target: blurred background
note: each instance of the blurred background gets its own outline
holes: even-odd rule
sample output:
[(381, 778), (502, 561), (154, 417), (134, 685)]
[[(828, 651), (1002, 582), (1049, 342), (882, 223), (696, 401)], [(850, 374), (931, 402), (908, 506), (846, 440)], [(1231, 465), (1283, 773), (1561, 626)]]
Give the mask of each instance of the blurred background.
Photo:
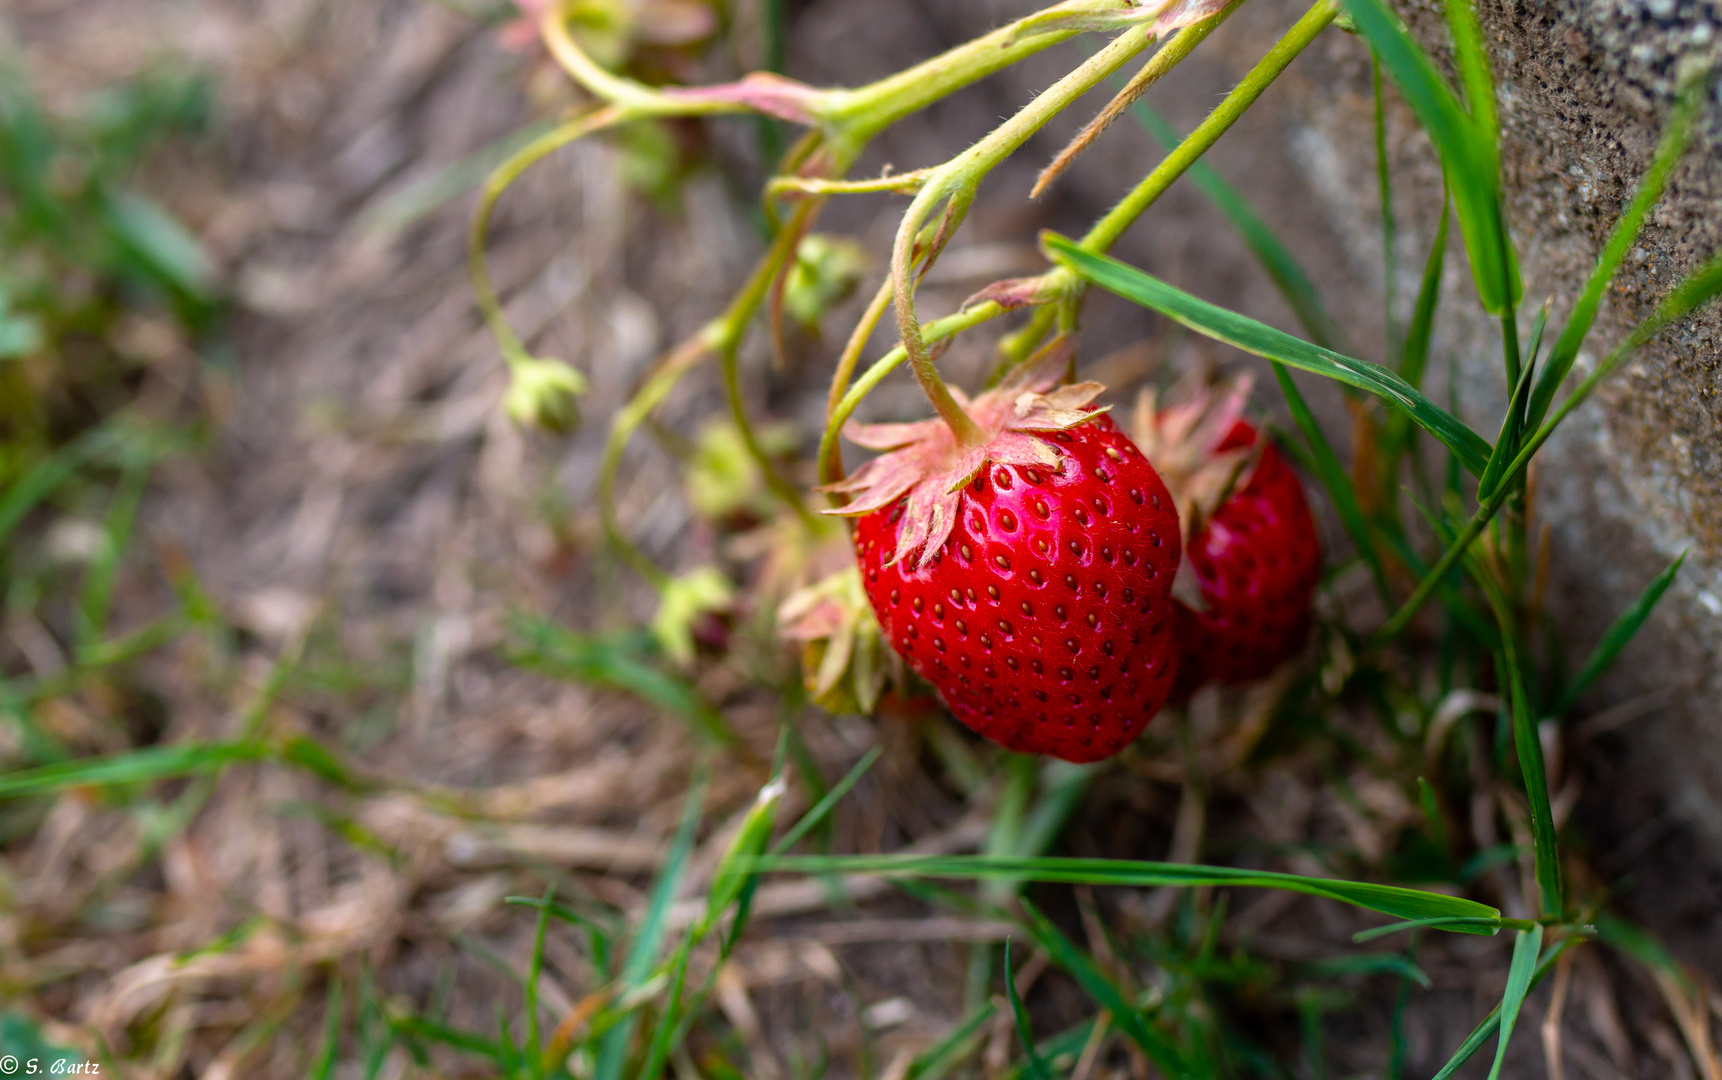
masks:
[[(700, 776), (706, 816), (669, 918), (682, 927), (770, 768), (785, 718), (798, 730), (798, 813), (877, 745), (884, 752), (825, 826), (829, 851), (975, 851), (997, 798), (970, 739), (911, 701), (873, 717), (830, 716), (798, 699), (792, 654), (727, 649), (759, 628), (746, 599), (689, 668), (667, 662), (640, 633), (656, 597), (605, 549), (593, 497), (608, 424), (659, 355), (719, 311), (765, 245), (757, 192), (791, 132), (752, 120), (646, 123), (557, 152), (502, 197), (488, 251), (509, 319), (535, 353), (569, 360), (592, 384), (567, 435), (521, 430), (501, 408), (509, 378), (465, 274), (473, 191), (488, 171), (581, 100), (510, 4), (468, 0), (8, 0), (0, 19), (0, 768), (10, 771), (136, 751), (125, 771), (0, 799), (0, 1050), (106, 1061), (125, 1077), (478, 1076), (532, 1072), (498, 1048), (593, 1016), (605, 966), (589, 930), (506, 900), (556, 887), (576, 912), (640, 913)], [(755, 898), (755, 923), (727, 963), (676, 1074), (745, 1077), (1004, 1075), (1015, 1055), (1006, 1011), (971, 1029), (976, 948), (995, 951), (1007, 928), (908, 891), (774, 879)], [(1498, 999), (1507, 955), (1487, 938), (1429, 942), (1415, 1010), (1395, 1006), (1413, 981), (1391, 964), (1321, 971), (1365, 923), (1304, 898), (1240, 895), (1216, 952), (1197, 913), (1168, 895), (1059, 891), (1047, 907), (1102, 958), (1109, 938), (1161, 941), (1141, 985), (1205, 987), (1267, 1057), (1236, 1071), (1314, 1079), (1433, 1071)], [(1247, 765), (1156, 728), (1139, 755), (1087, 788), (1055, 851), (1178, 861), (1268, 851), (1302, 873), (1384, 865), (1421, 810), (1355, 762), (1303, 744)], [(1691, 970), (1722, 974), (1721, 884), (1700, 781), (1670, 782), (1688, 721), (1667, 720), (1656, 751), (1624, 736), (1701, 693), (1703, 658), (1662, 679), (1650, 644), (1629, 678), (1600, 694), (1561, 774), (1596, 877)], [(1329, 33), (1209, 156), (1300, 257), (1360, 351), (1383, 340), (1366, 49)], [(774, 66), (817, 85), (865, 83), (1033, 8), (1017, 0), (645, 0), (601, 45), (641, 78), (698, 83)], [(759, 513), (757, 479), (733, 474), (716, 374), (702, 370), (681, 386), (626, 456), (618, 498), (631, 537), (661, 565), (685, 570), (726, 557)], [(1034, 174), (1103, 98), (1054, 124), (998, 172), (922, 294), (925, 311), (945, 314), (990, 280), (1038, 270), (1037, 230), (1080, 231), (1163, 152), (1141, 128), (1121, 124), (1042, 200), (1026, 199)], [(842, 239), (791, 327), (785, 365), (750, 340), (745, 391), (784, 449), (806, 448), (821, 427), (828, 367), (882, 267), (902, 200), (869, 195), (832, 205), (822, 229)], [(1709, 1019), (1678, 1012), (1650, 969), (1586, 951), (1572, 972), (1563, 1067), (1574, 1076), (1718, 1077), (1695, 1036)], [(1297, 322), (1221, 214), (1181, 183), (1117, 251), (1175, 284), (1292, 331)], [(1086, 55), (1079, 38), (939, 105), (882, 136), (856, 174), (923, 166), (963, 148)], [(1097, 295), (1084, 324), (1083, 363), (1123, 401), (1168, 367), (1239, 359), (1174, 335), (1149, 313)], [(1254, 0), (1150, 100), (1180, 132), (1191, 128), (1296, 14), (1283, 0)], [(1410, 293), (1438, 213), (1439, 167), (1402, 109), (1390, 127)], [(1055, 971), (1029, 981), (1037, 1027), (1060, 1032), (1093, 1013), (1074, 980)], [(1644, 581), (1591, 578), (1594, 560), (1571, 570), (1575, 626), (1600, 626)], [(1512, 839), (1450, 807), (1483, 861), (1466, 881), (1516, 877)], [(1190, 718), (1196, 734), (1269, 726), (1272, 699), (1243, 695)], [(1545, 1069), (1547, 998), (1529, 1004), (1508, 1074)], [(871, 418), (918, 416), (918, 391), (901, 379), (868, 401)], [(992, 339), (965, 337), (945, 364), (957, 382), (978, 380)], [(1601, 525), (1575, 494), (1560, 525), (1575, 520), (1653, 561), (1657, 545)], [(1145, 1075), (1143, 1058), (1091, 1055), (1085, 1075)], [(1487, 328), (1442, 339), (1437, 385)], [(1349, 430), (1344, 402), (1307, 388), (1329, 431)], [(714, 758), (698, 731), (715, 713), (734, 740)], [(1489, 416), (1504, 390), (1478, 375), (1467, 400)], [(282, 760), (243, 761), (242, 741), (262, 733)], [(1710, 631), (1671, 621), (1659, 631), (1691, 644)]]

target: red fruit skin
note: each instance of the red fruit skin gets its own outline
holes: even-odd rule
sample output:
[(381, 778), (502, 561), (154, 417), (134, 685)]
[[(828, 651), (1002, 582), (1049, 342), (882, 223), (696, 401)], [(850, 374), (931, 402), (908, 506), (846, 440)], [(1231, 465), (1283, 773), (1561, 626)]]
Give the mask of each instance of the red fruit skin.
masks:
[(1165, 702), (1173, 686), (1178, 656), (1170, 591), (1180, 559), (1180, 533), (1173, 499), (1147, 459), (1107, 416), (1044, 437), (1064, 454), (1058, 473), (990, 462), (962, 492), (956, 526), (935, 560), (919, 570), (913, 557), (886, 566), (896, 548), (902, 500), (859, 519), (853, 536), (865, 587), (887, 637), (913, 670), (937, 689), (957, 718), (976, 732), (1013, 750), (1087, 763), (1113, 755), (1134, 739)]
[[(1173, 700), (1181, 700), (1206, 682), (1241, 683), (1263, 678), (1301, 650), (1309, 633), (1311, 600), (1321, 572), (1321, 551), (1313, 518), (1299, 479), (1271, 442), (1264, 450), (1249, 480), (1223, 503), (1199, 533), (1192, 537), (1185, 555), (1207, 610), (1196, 611), (1177, 600), (1177, 636), (1185, 648)], [(1259, 436), (1253, 427), (1240, 420), (1218, 449), (1223, 451), (1252, 445)]]

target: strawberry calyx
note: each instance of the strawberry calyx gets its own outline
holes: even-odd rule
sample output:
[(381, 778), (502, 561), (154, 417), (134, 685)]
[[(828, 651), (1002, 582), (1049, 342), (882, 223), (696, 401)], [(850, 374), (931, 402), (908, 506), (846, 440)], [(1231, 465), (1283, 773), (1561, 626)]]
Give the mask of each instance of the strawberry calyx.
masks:
[(856, 445), (883, 452), (844, 480), (818, 489), (853, 496), (848, 504), (823, 513), (858, 518), (884, 508), (905, 496), (896, 547), (887, 566), (910, 559), (919, 570), (934, 561), (956, 525), (961, 490), (989, 463), (1057, 470), (1062, 455), (1055, 445), (1041, 437), (1092, 421), (1106, 410), (1091, 404), (1105, 388), (1093, 381), (1053, 388), (1069, 361), (1067, 349), (1053, 349), (1041, 362), (1025, 366), (1006, 381), (970, 401), (957, 387), (946, 387), (980, 432), (975, 442), (960, 441), (943, 418), (905, 423), (845, 424), (844, 435)]
[(1265, 442), (1259, 438), (1242, 442), (1233, 436), (1244, 416), (1253, 380), (1247, 375), (1234, 383), (1199, 375), (1180, 381), (1162, 401), (1154, 387), (1143, 390), (1134, 407), (1130, 435), (1163, 478), (1177, 508), (1185, 548), (1201, 533), (1233, 492), (1247, 484), (1260, 459)]

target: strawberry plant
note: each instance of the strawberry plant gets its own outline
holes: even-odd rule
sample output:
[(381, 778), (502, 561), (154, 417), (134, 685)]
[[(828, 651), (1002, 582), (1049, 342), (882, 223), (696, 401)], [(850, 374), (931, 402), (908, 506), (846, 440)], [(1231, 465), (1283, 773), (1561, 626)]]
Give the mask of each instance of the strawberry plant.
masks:
[[(726, 310), (666, 357), (612, 425), (602, 493), (609, 538), (673, 605), (685, 590), (631, 545), (612, 502), (619, 452), (680, 377), (709, 358), (720, 364), (735, 427), (782, 510), (785, 544), (832, 550), (832, 528), (811, 514), (815, 496), (761, 450), (736, 382), (747, 329), (757, 317), (781, 320), (781, 297), (826, 203), (849, 193), (890, 192), (908, 197), (884, 277), (833, 364), (827, 419), (813, 466), (825, 513), (852, 517), (855, 562), (798, 592), (782, 610), (787, 636), (808, 644), (808, 688), (835, 707), (870, 708), (886, 667), (865, 645), (883, 640), (963, 724), (1011, 749), (1089, 763), (1124, 751), (1169, 699), (1186, 700), (1206, 683), (1250, 683), (1307, 658), (1323, 553), (1299, 478), (1242, 393), (1203, 390), (1162, 409), (1151, 395), (1140, 405), (1131, 440), (1097, 409), (1098, 383), (1056, 384), (1079, 369), (1083, 299), (1096, 285), (1268, 363), (1304, 444), (1296, 454), (1321, 482), (1353, 551), (1390, 614), (1372, 624), (1328, 617), (1317, 634), (1320, 680), (1294, 680), (1299, 709), (1319, 713), (1361, 694), (1416, 701), (1402, 658), (1440, 621), (1449, 654), (1436, 681), (1450, 692), (1466, 677), (1499, 688), (1497, 768), (1520, 779), (1533, 885), (1513, 915), (1469, 901), (1339, 880), (1257, 877), (1219, 867), (1043, 858), (1057, 825), (1029, 837), (1005, 825), (986, 856), (949, 858), (831, 857), (771, 861), (754, 868), (985, 879), (990, 910), (1014, 919), (1085, 986), (1134, 1044), (1169, 1075), (1209, 1075), (1202, 1035), (1172, 1019), (1133, 1019), (1132, 1003), (1017, 894), (1024, 881), (1186, 886), (1232, 882), (1311, 891), (1399, 916), (1403, 928), (1515, 935), (1506, 998), (1441, 1074), (1446, 1076), (1498, 1031), (1497, 1074), (1524, 997), (1570, 947), (1593, 936), (1597, 897), (1574, 894), (1563, 870), (1540, 730), (1576, 699), (1536, 665), (1559, 645), (1539, 638), (1528, 467), (1553, 430), (1633, 350), (1722, 288), (1722, 258), (1701, 269), (1555, 406), (1608, 283), (1679, 154), (1706, 75), (1695, 71), (1658, 154), (1564, 328), (1545, 348), (1546, 305), (1525, 336), (1518, 259), (1503, 218), (1494, 86), (1475, 16), (1465, 0), (1446, 3), (1460, 85), (1456, 90), (1380, 0), (1318, 0), (1188, 137), (1179, 140), (1137, 101), (1237, 8), (1221, 0), (1161, 5), (1068, 0), (869, 87), (825, 91), (767, 72), (715, 87), (652, 87), (605, 70), (583, 50), (556, 8), (541, 20), (543, 42), (593, 106), (517, 156), (486, 189), (474, 227), (473, 265), (481, 301), (520, 380), (535, 362), (507, 327), (484, 273), (486, 218), (508, 179), (566, 142), (648, 118), (756, 113), (806, 129), (765, 189), (774, 232), (767, 253)], [(1414, 319), (1378, 363), (1337, 352), (1332, 322), (1296, 259), (1200, 157), (1300, 53), (1338, 21), (1363, 40), (1381, 76), (1395, 85), (1435, 144), (1448, 194)], [(924, 322), (916, 288), (961, 227), (984, 177), (1053, 117), (1145, 52), (1149, 59), (1043, 176), (1037, 192), (1129, 110), (1170, 146), (1170, 154), (1079, 239), (1044, 237), (1049, 270), (986, 287), (954, 314)], [(1240, 229), (1311, 335), (1303, 340), (1197, 297), (1107, 256), (1118, 238), (1182, 175), (1192, 176)], [(847, 175), (876, 133), (961, 87), (1072, 35), (1102, 32), (1110, 41), (978, 142), (943, 163), (867, 179)], [(1423, 393), (1450, 218), (1456, 216), (1481, 306), (1498, 321), (1509, 407), (1492, 440)], [(1352, 399), (1377, 459), (1348, 471), (1318, 425), (1290, 368), (1335, 381)], [(991, 387), (973, 397), (947, 384), (936, 363), (953, 338), (1009, 314), (1018, 320), (998, 348)], [(893, 369), (908, 366), (935, 416), (900, 424), (853, 424), (850, 418)], [(1649, 610), (1644, 603), (1599, 650), (1581, 678), (1594, 679)], [(1438, 738), (1427, 705), (1391, 736), (1409, 745)], [(865, 346), (889, 313), (898, 344), (862, 371)], [(1032, 1074), (1048, 1075), (1014, 991), (1011, 1000)], [(879, 455), (844, 478), (840, 437)], [(1034, 770), (1010, 769), (1020, 800), (1037, 790)], [(1393, 237), (1391, 179), (1383, 161), (1384, 234)], [(1445, 473), (1429, 475), (1427, 438), (1446, 451)], [(1430, 830), (1445, 836), (1441, 810), (1422, 785)]]
[[(551, 436), (604, 427), (594, 513), (610, 550), (657, 595), (643, 626), (590, 634), (524, 614), (497, 630), (497, 665), (626, 695), (683, 727), (691, 765), (658, 847), (515, 820), (532, 798), (626, 803), (628, 780), (592, 799), (610, 748), (576, 773), (488, 790), (392, 776), (271, 708), (300, 682), (379, 679), (306, 662), (308, 629), (244, 682), (224, 735), (94, 754), (55, 742), (35, 720), (48, 704), (98, 687), (100, 671), (200, 629), (219, 647), (226, 633), (189, 571), (174, 581), (183, 609), (126, 635), (104, 634), (117, 561), (142, 497), (146, 465), (98, 426), (49, 451), (39, 378), (0, 468), (0, 531), (11, 603), (29, 609), (35, 581), (15, 571), (17, 526), (85, 463), (113, 457), (124, 473), (71, 620), (76, 655), (60, 670), (0, 674), (0, 717), (25, 734), (0, 786), (6, 834), (34, 829), (60, 799), (121, 805), (139, 821), (138, 868), (200, 812), (226, 770), (250, 769), (318, 793), (292, 809), (343, 842), (366, 889), (342, 909), (367, 917), (400, 866), (437, 868), (511, 848), (544, 890), (503, 899), (500, 874), (458, 882), (438, 916), (459, 927), (489, 899), (519, 909), (525, 962), (447, 930), (507, 979), (488, 1028), (450, 1020), (457, 968), (426, 997), (385, 989), (370, 962), (387, 952), (260, 909), (213, 940), (135, 966), (152, 997), (112, 1026), (130, 1048), (101, 1053), (144, 1070), (184, 1064), (183, 997), (239, 980), (241, 954), (266, 957), (281, 1006), (240, 1020), (208, 1071), (234, 1073), (271, 1038), (311, 1077), (473, 1074), (587, 1080), (806, 1075), (1243, 1077), (1329, 1074), (1328, 1017), (1376, 1009), (1390, 1034), (1381, 1075), (1406, 1075), (1406, 1019), (1441, 955), (1472, 967), (1491, 948), (1505, 974), (1498, 1005), (1443, 1054), (1442, 1080), (1488, 1049), (1499, 1077), (1530, 993), (1550, 979), (1553, 1031), (1581, 949), (1603, 944), (1651, 973), (1700, 1063), (1709, 1050), (1703, 981), (1622, 916), (1573, 832), (1569, 719), (1666, 592), (1679, 563), (1651, 583), (1569, 678), (1544, 602), (1534, 475), (1539, 448), (1629, 355), (1722, 291), (1722, 255), (1705, 264), (1568, 389), (1601, 302), (1681, 156), (1710, 73), (1688, 70), (1661, 145), (1579, 295), (1528, 315), (1503, 197), (1494, 82), (1469, 0), (1445, 0), (1455, 82), (1380, 0), (1315, 0), (1188, 136), (1180, 137), (1144, 102), (1245, 0), (1063, 0), (871, 84), (820, 88), (784, 75), (784, 4), (763, 3), (763, 71), (716, 86), (692, 83), (699, 49), (746, 22), (742, 7), (694, 0), (521, 0), (500, 36), (542, 62), (533, 90), (564, 112), (502, 144), (509, 155), (479, 190), (467, 257), (478, 303), (510, 374), (501, 409)], [(741, 118), (777, 161), (761, 192), (765, 251), (723, 307), (661, 357), (613, 414), (584, 407), (597, 379), (512, 327), (486, 258), (493, 212), (522, 173), (578, 139), (616, 139), (634, 187), (672, 207), (691, 152), (671, 134)], [(1439, 221), (1411, 319), (1401, 324), (1388, 292), (1387, 341), (1372, 359), (1353, 354), (1298, 259), (1203, 157), (1313, 43), (1338, 32), (1373, 64), (1379, 132), (1396, 91), (1428, 136), (1444, 175)], [(123, 299), (200, 333), (216, 312), (195, 248), (127, 189), (96, 124), (72, 154), (76, 213), (54, 212), (34, 113), (0, 96), (7, 241), (32, 256), (0, 274), (0, 380), (24, 378), (14, 361), (108, 346)], [(873, 1035), (905, 1019), (901, 999), (851, 1013), (861, 1036), (844, 1060), (775, 1058), (737, 971), (751, 927), (888, 892), (943, 917), (932, 929), (967, 961), (957, 1022), (883, 1061)], [(925, 319), (918, 295), (996, 169), (1092, 91), (1112, 84), (1116, 95), (1040, 176), (1037, 194), (1130, 116), (1168, 151), (1079, 237), (1041, 236), (1041, 272), (991, 283), (951, 314)], [(1299, 337), (1112, 258), (1117, 241), (1181, 178), (1198, 187), (1236, 228), (1303, 326)], [(1274, 408), (1205, 370), (1180, 372), (1127, 408), (1086, 375), (1085, 302), (1101, 288), (1187, 332), (1256, 357), (1284, 399)], [(943, 162), (875, 176), (851, 175), (879, 134), (984, 79), (1074, 38), (1100, 45), (988, 133)], [(1427, 388), (1451, 229), (1464, 244), (1478, 306), (1497, 327), (1506, 407), (1484, 430), (1466, 421), (1474, 387)], [(644, 430), (674, 454), (708, 554), (691, 566), (661, 566), (625, 510), (624, 454)], [(881, 763), (939, 791), (949, 826), (841, 847), (836, 822)], [(792, 341), (821, 357), (822, 429), (756, 417), (741, 375), (785, 357)], [(1275, 782), (1274, 770), (1315, 776), (1348, 842), (1275, 820), (1243, 838), (1216, 823)], [(906, 199), (882, 273), (868, 266), (858, 239), (818, 231), (832, 201), (865, 193)], [(1323, 905), (1364, 949), (1275, 951), (1256, 939), (1280, 901)], [(705, 365), (722, 381), (723, 408), (686, 434), (655, 418), (678, 384)], [(1154, 783), (1177, 789), (1166, 858), (1130, 858)], [(1343, 461), (1303, 394), (1331, 381), (1356, 417), (1351, 462)], [(976, 385), (954, 386), (941, 362), (955, 339), (1007, 327)], [(64, 260), (92, 270), (103, 288), (71, 305), (33, 273)], [(879, 423), (877, 389), (904, 368), (926, 405)], [(9, 1038), (62, 1041), (32, 1013), (0, 1016)], [(283, 1033), (315, 986), (319, 1036), (294, 1042)], [(603, 881), (558, 863), (574, 848), (600, 850)], [(853, 750), (834, 783), (815, 736)], [(1392, 174), (1382, 161), (1383, 235), (1395, 235)], [(845, 334), (824, 336), (851, 291), (861, 308)], [(413, 647), (435, 669), (442, 623)], [(816, 732), (809, 704), (842, 716)]]

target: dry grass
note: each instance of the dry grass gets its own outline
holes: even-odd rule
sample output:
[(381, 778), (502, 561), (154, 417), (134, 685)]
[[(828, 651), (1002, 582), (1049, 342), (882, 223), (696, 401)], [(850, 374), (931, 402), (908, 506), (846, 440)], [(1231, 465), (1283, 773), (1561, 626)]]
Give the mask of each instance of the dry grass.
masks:
[[(54, 1039), (120, 1064), (129, 1078), (303, 1076), (320, 1041), (330, 986), (372, 989), (381, 1009), (494, 1036), (497, 1008), (519, 1015), (518, 980), (533, 958), (533, 912), (503, 902), (546, 887), (635, 914), (674, 835), (691, 775), (715, 759), (704, 826), (670, 920), (685, 926), (769, 768), (785, 705), (736, 664), (704, 663), (697, 684), (740, 736), (716, 759), (678, 720), (629, 696), (527, 673), (506, 660), (509, 616), (528, 611), (586, 630), (626, 627), (649, 613), (648, 595), (602, 551), (590, 505), (603, 430), (592, 423), (564, 442), (520, 434), (497, 407), (506, 380), (462, 274), (465, 199), (424, 208), (425, 190), (532, 116), (524, 98), (560, 92), (471, 19), (421, 0), (124, 1), (18, 0), (4, 16), (49, 96), (64, 97), (168, 53), (213, 70), (227, 111), (218, 145), (163, 166), (159, 185), (237, 285), (236, 371), (166, 360), (144, 376), (144, 400), (193, 384), (222, 433), (207, 453), (170, 460), (154, 476), (112, 625), (123, 632), (164, 609), (180, 567), (191, 567), (232, 631), (190, 634), (130, 672), (45, 704), (40, 722), (81, 752), (234, 737), (252, 722), (278, 739), (302, 733), (340, 751), (346, 777), (259, 763), (126, 797), (77, 788), (9, 827), (0, 874), (0, 988)], [(759, 245), (754, 225), (715, 172), (695, 176), (670, 214), (624, 189), (615, 146), (583, 142), (534, 173), (505, 199), (492, 256), (513, 323), (535, 347), (592, 373), (589, 416), (616, 409), (657, 352), (715, 309)], [(971, 943), (997, 942), (1010, 924), (931, 906), (867, 877), (836, 893), (826, 881), (773, 879), (754, 898), (754, 925), (716, 982), (715, 1004), (759, 1076), (900, 1076), (963, 1019)], [(1201, 697), (1182, 727), (1157, 731), (1094, 782), (1063, 840), (1070, 853), (1189, 861), (1268, 857), (1298, 873), (1377, 864), (1419, 813), (1397, 786), (1308, 745), (1258, 764), (1285, 680), (1241, 694)], [(968, 742), (937, 717), (887, 714), (876, 723), (801, 710), (794, 715), (813, 768), (833, 781), (877, 743), (885, 753), (834, 816), (831, 851), (965, 853), (983, 845), (999, 793)], [(1544, 1053), (1553, 1077), (1716, 1076), (1703, 987), (1648, 981), (1582, 950), (1526, 1012), (1544, 1038), (1517, 1043), (1511, 1075), (1532, 1075)], [(1464, 938), (1428, 945), (1417, 959), (1436, 986), (1406, 1022), (1405, 1052), (1412, 1071), (1432, 1070), (1499, 996), (1507, 958), (1498, 944)], [(1153, 986), (1155, 968), (1113, 950), (1194, 917), (1175, 893), (1053, 891), (1045, 902), (1121, 982)], [(1218, 943), (1283, 968), (1334, 957), (1363, 922), (1307, 899), (1241, 894)], [(704, 562), (721, 539), (683, 506), (672, 456), (643, 447), (627, 466), (622, 513), (655, 557)], [(1330, 1075), (1380, 1074), (1396, 983), (1377, 977), (1324, 1004)], [(604, 981), (569, 929), (547, 935), (539, 993), (546, 1028), (587, 1024)], [(1073, 983), (1038, 957), (1017, 975), (1041, 1031), (1058, 1031), (1093, 1014)], [(33, 616), (13, 611), (0, 641), (4, 670), (46, 675), (69, 660)], [(1233, 1002), (1269, 1045), (1297, 1056), (1296, 1008), (1281, 999)], [(483, 1061), (439, 1049), (425, 1066), (394, 1049), (382, 1075), (487, 1075)], [(1479, 850), (1528, 839), (1496, 835), (1494, 821), (1524, 824), (1514, 792), (1469, 810)], [(714, 386), (694, 380), (660, 416), (667, 431), (687, 435), (709, 411)], [(1512, 861), (1487, 870), (1479, 888), (1511, 915), (1525, 913), (1527, 884)], [(982, 1028), (977, 1062), (993, 1076), (1018, 1055), (1006, 1010)], [(1144, 1075), (1140, 1058), (1087, 1052), (1074, 1067), (1078, 1077)], [(979, 243), (969, 250), (974, 279), (1008, 273), (1020, 250)], [(772, 384), (780, 413), (805, 414), (820, 403), (789, 371)], [(1325, 721), (1360, 744), (1382, 738), (1366, 717)], [(731, 132), (715, 156), (745, 172), (752, 147)], [(334, 1076), (361, 1076), (362, 1032), (353, 1032)], [(1556, 782), (1558, 810), (1583, 797), (1576, 767)], [(1493, 704), (1474, 697), (1446, 702), (1445, 725)], [(972, 283), (961, 274), (928, 293), (955, 303)], [(786, 809), (798, 814), (811, 800), (798, 784)]]

